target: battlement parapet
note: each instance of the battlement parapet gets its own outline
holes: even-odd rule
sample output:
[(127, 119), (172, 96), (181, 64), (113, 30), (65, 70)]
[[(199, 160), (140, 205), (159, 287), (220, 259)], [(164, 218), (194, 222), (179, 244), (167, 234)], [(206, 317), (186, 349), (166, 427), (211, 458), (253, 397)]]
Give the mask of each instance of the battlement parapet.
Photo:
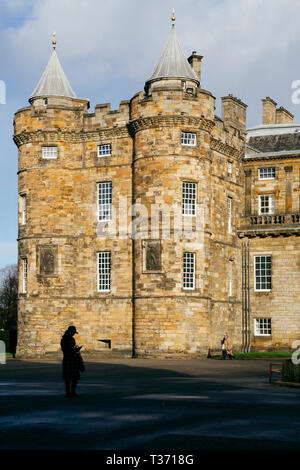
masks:
[(41, 97), (31, 100), (31, 106), (19, 109), (15, 114), (14, 119), (14, 133), (19, 134), (23, 132), (33, 132), (39, 130), (55, 131), (58, 130), (70, 131), (82, 129), (83, 123), (83, 116), (88, 110), (90, 101), (76, 98), (54, 97)]
[(111, 110), (111, 103), (107, 103), (101, 104), (96, 105), (94, 113), (84, 115), (84, 129), (89, 131), (94, 129), (103, 128), (108, 128), (126, 126), (129, 121), (130, 117), (130, 100), (125, 100), (120, 102), (119, 110)]
[(244, 157), (245, 150), (244, 152), (245, 143), (245, 133), (239, 129), (230, 125), (225, 121), (219, 117), (220, 116), (215, 115), (214, 120), (215, 125), (212, 134), (212, 136), (225, 142), (229, 145), (243, 150), (242, 153)]
[(170, 115), (188, 115), (192, 117), (204, 117), (205, 119), (212, 120), (214, 116), (215, 99), (213, 95), (205, 90), (201, 89), (190, 93), (181, 87), (175, 88), (173, 86), (168, 88), (164, 87), (153, 89), (150, 97), (143, 92), (136, 93), (131, 100), (131, 121), (143, 117), (147, 117), (161, 115), (169, 116)]

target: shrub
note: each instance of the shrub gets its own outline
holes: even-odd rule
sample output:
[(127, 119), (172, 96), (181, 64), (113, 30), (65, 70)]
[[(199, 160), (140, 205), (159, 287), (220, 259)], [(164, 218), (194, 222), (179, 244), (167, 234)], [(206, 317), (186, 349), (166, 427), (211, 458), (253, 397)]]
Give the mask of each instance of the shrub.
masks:
[(297, 365), (292, 363), (290, 360), (283, 362), (282, 371), (282, 380), (288, 382), (293, 382), (300, 383), (300, 364)]

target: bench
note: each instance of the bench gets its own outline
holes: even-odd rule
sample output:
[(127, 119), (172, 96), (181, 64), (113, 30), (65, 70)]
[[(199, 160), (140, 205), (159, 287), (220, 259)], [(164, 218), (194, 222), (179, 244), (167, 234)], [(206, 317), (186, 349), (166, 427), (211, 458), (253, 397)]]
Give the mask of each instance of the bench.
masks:
[(281, 374), (282, 370), (282, 363), (270, 363), (269, 366), (269, 383), (273, 382), (272, 381), (272, 374), (277, 373)]

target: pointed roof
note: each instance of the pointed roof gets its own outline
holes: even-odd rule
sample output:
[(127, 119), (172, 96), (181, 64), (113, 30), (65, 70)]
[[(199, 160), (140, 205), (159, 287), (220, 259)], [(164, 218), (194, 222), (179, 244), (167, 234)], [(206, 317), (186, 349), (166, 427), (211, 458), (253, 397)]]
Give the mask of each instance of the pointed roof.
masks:
[(60, 96), (67, 97), (76, 98), (76, 96), (70, 85), (68, 80), (65, 74), (58, 58), (55, 48), (54, 47), (51, 57), (45, 70), (38, 84), (33, 92), (30, 97), (30, 99), (35, 98), (41, 96)]
[(165, 78), (179, 78), (188, 79), (199, 82), (199, 79), (191, 66), (187, 60), (184, 54), (175, 32), (175, 28), (173, 23), (171, 33), (165, 48), (151, 76), (146, 83), (155, 80)]

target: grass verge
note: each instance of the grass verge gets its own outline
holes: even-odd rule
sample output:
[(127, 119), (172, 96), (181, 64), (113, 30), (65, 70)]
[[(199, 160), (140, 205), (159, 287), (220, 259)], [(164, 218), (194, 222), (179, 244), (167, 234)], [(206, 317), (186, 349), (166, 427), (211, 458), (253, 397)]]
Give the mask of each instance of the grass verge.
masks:
[[(291, 358), (292, 353), (276, 352), (255, 352), (251, 353), (235, 353), (234, 356), (235, 359), (243, 359), (260, 358), (264, 358), (269, 359), (273, 358), (282, 359), (287, 359)], [(220, 358), (223, 356), (221, 355), (213, 355), (212, 358)]]

